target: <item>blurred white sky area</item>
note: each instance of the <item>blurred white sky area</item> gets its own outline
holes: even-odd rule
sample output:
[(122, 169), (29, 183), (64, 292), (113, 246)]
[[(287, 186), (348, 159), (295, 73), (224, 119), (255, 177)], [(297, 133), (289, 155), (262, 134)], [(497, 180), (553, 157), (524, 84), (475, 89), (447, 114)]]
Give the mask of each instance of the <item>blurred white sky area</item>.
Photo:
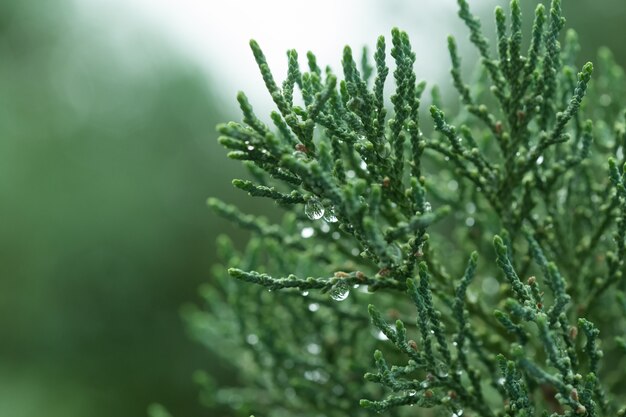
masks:
[[(166, 42), (205, 70), (212, 85), (219, 86), (215, 93), (231, 106), (237, 105), (234, 98), (237, 90), (244, 90), (257, 110), (265, 112), (271, 108), (271, 99), (265, 90), (248, 45), (250, 38), (256, 39), (262, 47), (277, 80), (281, 83), (286, 73), (286, 49), (295, 48), (299, 53), (302, 65), (306, 63), (306, 51), (311, 50), (315, 53), (321, 66), (330, 65), (338, 73), (343, 46), (348, 43), (359, 56), (362, 45), (374, 46), (378, 35), (383, 34), (387, 39), (389, 53), (391, 28), (396, 26), (408, 32), (417, 55), (416, 69), (418, 78), (433, 82), (447, 81), (449, 65), (446, 46), (446, 36), (452, 32), (463, 43), (468, 37), (467, 31), (456, 15), (457, 7), (456, 0), (319, 0), (310, 1), (290, 0), (220, 0), (77, 0), (77, 6), (82, 18), (102, 29), (123, 44), (125, 36), (139, 30), (149, 30), (156, 42)], [(479, 5), (474, 1), (475, 12), (492, 9), (498, 0), (481, 0)]]

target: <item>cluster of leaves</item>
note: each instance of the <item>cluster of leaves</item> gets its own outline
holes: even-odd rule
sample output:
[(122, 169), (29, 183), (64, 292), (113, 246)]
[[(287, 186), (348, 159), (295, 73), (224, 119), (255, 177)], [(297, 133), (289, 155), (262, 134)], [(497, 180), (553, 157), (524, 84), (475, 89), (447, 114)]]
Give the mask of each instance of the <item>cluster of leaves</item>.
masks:
[[(379, 37), (371, 65), (366, 50), (358, 64), (349, 46), (344, 49), (341, 82), (329, 68), (321, 69), (312, 53), (307, 53), (308, 71), (301, 70), (296, 51), (288, 51), (288, 77), (279, 87), (259, 46), (252, 40), (251, 49), (278, 111), (271, 113), (272, 128), (257, 117), (243, 92), (238, 95), (244, 122), (219, 125), (220, 143), (247, 166), (253, 180), (234, 180), (233, 185), (256, 197), (271, 198), (286, 211), (283, 224), (276, 225), (212, 198), (209, 206), (255, 235), (241, 254), (223, 240), (222, 252), (229, 276), (258, 286), (245, 286), (226, 276), (223, 266), (215, 269), (216, 284), (204, 289), (208, 311), (193, 308), (187, 312), (193, 333), (227, 360), (239, 362), (246, 389), (220, 389), (209, 399), (228, 403), (243, 414), (255, 411), (266, 415), (365, 415), (370, 410), (405, 415), (409, 404), (454, 415), (509, 416), (561, 415), (602, 416), (624, 414), (624, 371), (601, 368), (601, 341), (609, 360), (624, 366), (626, 318), (625, 277), (626, 194), (624, 104), (617, 101), (626, 87), (624, 75), (604, 49), (600, 54), (600, 73), (591, 84), (593, 66), (587, 62), (578, 73), (574, 69), (579, 44), (573, 30), (566, 34), (563, 48), (559, 41), (564, 24), (559, 0), (536, 8), (528, 49), (523, 55), (522, 20), (519, 0), (511, 1), (509, 19), (502, 8), (495, 8), (497, 58), (465, 0), (458, 0), (460, 14), (480, 55), (481, 67), (472, 83), (465, 82), (455, 39), (448, 38), (453, 84), (460, 94), (461, 107), (453, 119), (443, 113), (438, 89), (431, 89), (430, 122), (421, 126), (420, 104), (427, 85), (415, 79), (415, 56), (406, 33), (393, 29), (391, 55), (395, 63), (391, 117), (385, 103), (384, 88), (388, 75), (386, 39)], [(293, 102), (296, 87), (302, 92), (302, 103)], [(213, 391), (205, 374), (206, 393)], [(375, 331), (364, 324), (371, 319)]]

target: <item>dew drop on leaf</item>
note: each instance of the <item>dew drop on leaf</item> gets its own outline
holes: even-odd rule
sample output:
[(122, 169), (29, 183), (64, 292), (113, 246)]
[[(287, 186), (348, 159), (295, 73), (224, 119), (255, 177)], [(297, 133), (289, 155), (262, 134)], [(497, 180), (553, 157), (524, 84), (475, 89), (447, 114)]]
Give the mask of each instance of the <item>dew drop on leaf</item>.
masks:
[(439, 364), (436, 368), (436, 373), (439, 378), (447, 378), (449, 374), (448, 375), (448, 370), (447, 366), (443, 364)]
[(338, 220), (335, 213), (335, 209), (333, 205), (326, 210), (323, 216), (323, 218), (326, 222), (331, 223), (336, 223)]
[(377, 333), (376, 331), (375, 337), (379, 340), (384, 341), (389, 340), (387, 336), (380, 330)]
[(383, 158), (388, 158), (391, 154), (391, 148), (389, 144), (387, 143), (385, 143), (381, 148), (379, 154), (380, 157)]
[(342, 301), (346, 299), (349, 295), (350, 290), (348, 286), (345, 282), (339, 281), (333, 287), (329, 292), (330, 298), (336, 301)]
[(310, 198), (307, 202), (305, 206), (305, 215), (311, 220), (317, 220), (323, 217), (325, 211), (323, 206), (321, 202), (316, 198)]

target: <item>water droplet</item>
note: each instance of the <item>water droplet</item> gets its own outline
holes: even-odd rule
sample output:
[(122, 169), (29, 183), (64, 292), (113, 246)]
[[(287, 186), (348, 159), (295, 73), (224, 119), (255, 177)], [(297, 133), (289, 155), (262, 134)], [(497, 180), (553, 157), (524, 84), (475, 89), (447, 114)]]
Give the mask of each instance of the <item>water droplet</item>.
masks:
[(255, 334), (248, 334), (246, 337), (246, 342), (251, 345), (254, 345), (258, 343), (259, 339), (257, 335)]
[(428, 388), (430, 385), (429, 381), (427, 380), (425, 380), (420, 383), (420, 387), (424, 388)]
[(314, 312), (318, 311), (320, 307), (319, 304), (315, 303), (310, 303), (308, 306), (309, 311)]
[(389, 340), (388, 338), (383, 332), (379, 330), (375, 335), (375, 337), (379, 340), (384, 341)]
[(475, 223), (475, 219), (472, 217), (468, 217), (467, 219), (466, 217), (465, 223), (468, 227), (472, 227)]
[(497, 381), (497, 384), (502, 386), (502, 384), (503, 386), (505, 382), (505, 378), (504, 377), (500, 377)]
[(357, 289), (361, 286), (358, 284), (354, 284), (353, 287), (355, 289)]
[(306, 348), (308, 353), (315, 355), (319, 354), (321, 351), (321, 346), (315, 343), (309, 343)]
[(349, 171), (346, 171), (346, 177), (349, 179), (355, 178), (356, 174), (355, 171), (351, 170), (347, 170)]
[(448, 376), (449, 375), (447, 366), (444, 364), (438, 364), (436, 368), (436, 373), (439, 378), (447, 378)]
[(458, 410), (454, 412), (453, 412), (451, 417), (461, 417), (463, 414), (463, 410), (461, 409), (459, 410)]
[(248, 145), (247, 148), (247, 150), (251, 151), (255, 149), (255, 147), (251, 145)]
[(330, 231), (330, 227), (327, 223), (323, 223), (320, 227), (321, 231), (324, 233), (328, 233)]
[(340, 237), (341, 236), (339, 232), (333, 232), (331, 235), (331, 236), (334, 240), (338, 240)]
[(312, 237), (314, 234), (314, 229), (311, 227), (306, 227), (302, 229), (301, 233), (301, 237), (305, 239)]
[(324, 220), (329, 223), (336, 223), (338, 220), (337, 216), (336, 218), (335, 210), (334, 206), (330, 206), (325, 212), (323, 216)]
[(323, 217), (325, 211), (323, 206), (321, 202), (316, 198), (312, 196), (307, 202), (305, 206), (305, 213), (308, 218), (312, 220), (317, 220)]
[(388, 158), (391, 154), (391, 148), (389, 144), (387, 143), (385, 143), (382, 147), (379, 153), (379, 156), (382, 158)]
[(432, 212), (432, 207), (430, 203), (431, 202), (425, 202), (424, 205), (424, 212), (427, 213)]
[(342, 301), (348, 298), (350, 290), (347, 284), (342, 281), (338, 281), (332, 288), (329, 292), (330, 298), (336, 301)]
[(365, 161), (361, 161), (359, 167), (363, 170), (367, 170), (367, 165)]
[(303, 294), (301, 295), (305, 297), (309, 295), (309, 291), (305, 291), (307, 290), (303, 291), (302, 292), (301, 294)]
[(411, 389), (407, 391), (407, 395), (413, 397), (411, 396), (415, 396), (417, 393), (417, 391), (413, 389)]
[(537, 166), (538, 165), (540, 165), (544, 162), (544, 158), (543, 156), (539, 156), (536, 161)]

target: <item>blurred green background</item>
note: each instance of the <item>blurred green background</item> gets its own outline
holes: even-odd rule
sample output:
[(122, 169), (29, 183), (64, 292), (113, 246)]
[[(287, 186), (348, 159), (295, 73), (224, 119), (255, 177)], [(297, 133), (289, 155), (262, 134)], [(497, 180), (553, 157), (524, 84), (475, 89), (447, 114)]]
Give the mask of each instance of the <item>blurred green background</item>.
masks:
[(202, 415), (191, 376), (194, 369), (210, 365), (210, 357), (187, 338), (177, 313), (182, 303), (195, 299), (197, 285), (206, 280), (219, 223), (206, 209), (206, 196), (222, 192), (214, 180), (233, 167), (215, 147), (214, 125), (226, 116), (217, 110), (213, 88), (206, 75), (141, 31), (125, 34), (123, 50), (93, 28), (77, 22), (70, 3), (57, 0), (46, 2), (0, 2), (0, 416), (143, 416), (150, 401), (167, 403), (180, 416)]
[[(233, 112), (234, 97), (226, 107), (221, 102), (220, 83), (169, 46), (140, 29), (124, 36), (122, 49), (99, 31), (81, 22), (69, 1), (30, 2), (6, 0), (0, 2), (0, 417), (48, 416), (55, 417), (143, 416), (149, 403), (162, 402), (177, 416), (209, 415), (198, 403), (191, 375), (198, 368), (217, 371), (210, 353), (188, 340), (178, 314), (181, 304), (197, 300), (196, 287), (210, 280), (208, 273), (213, 257), (215, 235), (221, 232), (237, 233), (205, 209), (206, 196), (217, 195), (235, 203), (249, 202), (243, 194), (230, 190), (230, 179), (240, 173), (238, 164), (229, 162), (215, 141), (215, 123), (240, 117)], [(579, 31), (584, 57), (592, 57), (598, 45), (610, 45), (620, 62), (626, 62), (626, 50), (623, 43), (626, 3), (622, 0), (563, 2), (569, 25)], [(393, 16), (393, 3), (369, 2)], [(449, 24), (458, 24), (452, 12)], [(526, 2), (529, 11), (536, 2)], [(481, 14), (488, 20), (489, 9)]]

